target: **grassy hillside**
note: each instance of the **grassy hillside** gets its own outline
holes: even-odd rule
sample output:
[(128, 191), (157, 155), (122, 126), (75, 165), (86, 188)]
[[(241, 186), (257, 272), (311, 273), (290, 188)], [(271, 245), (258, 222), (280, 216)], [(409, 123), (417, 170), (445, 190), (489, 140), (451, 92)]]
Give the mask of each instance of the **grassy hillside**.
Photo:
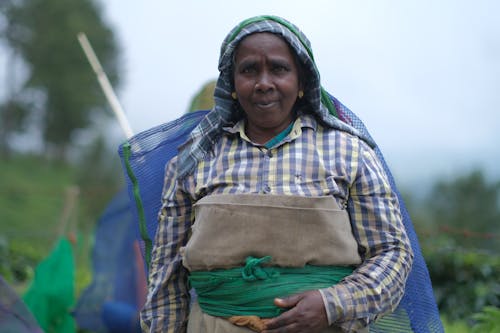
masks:
[[(92, 179), (98, 172), (94, 169), (87, 174), (66, 163), (50, 162), (35, 156), (14, 156), (8, 160), (1, 160), (0, 165), (0, 274), (21, 294), (31, 280), (34, 267), (50, 252), (59, 236), (71, 234), (77, 241), (74, 248), (77, 265), (77, 290), (81, 290), (91, 279), (89, 258), (93, 227), (103, 208), (116, 191), (113, 187), (102, 183), (99, 189), (89, 188), (88, 184), (96, 184)], [(101, 202), (100, 207), (95, 207), (94, 202), (97, 197)], [(78, 186), (77, 182), (88, 185)]]
[(65, 202), (65, 193), (69, 186), (73, 185), (74, 172), (71, 167), (61, 164), (51, 164), (33, 156), (23, 156), (4, 161), (0, 165), (0, 233), (7, 241), (35, 248), (37, 257), (43, 257), (58, 236), (58, 230)]

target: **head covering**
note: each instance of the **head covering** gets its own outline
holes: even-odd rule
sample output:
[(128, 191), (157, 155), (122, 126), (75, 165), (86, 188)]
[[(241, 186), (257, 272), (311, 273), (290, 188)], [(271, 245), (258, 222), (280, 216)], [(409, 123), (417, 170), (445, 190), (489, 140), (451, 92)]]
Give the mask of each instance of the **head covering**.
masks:
[(196, 165), (212, 148), (222, 133), (222, 128), (226, 125), (236, 122), (239, 114), (236, 109), (231, 94), (234, 90), (233, 81), (233, 62), (235, 50), (241, 41), (251, 34), (264, 32), (276, 34), (286, 41), (297, 58), (306, 78), (303, 101), (308, 106), (307, 112), (312, 113), (323, 125), (358, 136), (373, 147), (374, 143), (370, 137), (361, 133), (351, 126), (342, 112), (342, 108), (320, 85), (320, 75), (315, 63), (309, 40), (296, 26), (282, 18), (275, 16), (258, 16), (243, 21), (231, 30), (223, 42), (221, 48), (218, 68), (220, 73), (216, 85), (214, 94), (215, 106), (211, 111), (192, 132), (188, 140), (179, 150), (178, 177), (182, 178), (192, 172)]

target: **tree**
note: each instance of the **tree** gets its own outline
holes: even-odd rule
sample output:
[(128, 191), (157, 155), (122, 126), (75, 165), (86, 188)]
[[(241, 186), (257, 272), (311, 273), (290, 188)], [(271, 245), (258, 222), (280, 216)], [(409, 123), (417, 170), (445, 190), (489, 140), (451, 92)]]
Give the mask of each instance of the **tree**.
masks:
[[(101, 15), (102, 11), (94, 0), (8, 0), (1, 7), (5, 23), (2, 35), (5, 42), (28, 66), (28, 79), (24, 82), (21, 94), (17, 94), (17, 99), (11, 98), (18, 105), (23, 106), (35, 104), (37, 108), (29, 108), (30, 113), (38, 112), (32, 119), (36, 119), (42, 135), (46, 150), (55, 152), (59, 157), (64, 157), (68, 146), (72, 143), (75, 131), (89, 126), (94, 113), (101, 112), (106, 102), (93, 73), (78, 43), (76, 36), (81, 30), (86, 33), (100, 59), (111, 82), (116, 86), (118, 82), (118, 49), (114, 34)], [(2, 107), (2, 118), (12, 115), (12, 107)], [(8, 135), (15, 127), (1, 129)], [(17, 129), (25, 118), (17, 120)]]
[(434, 224), (448, 230), (453, 236), (462, 238), (459, 245), (470, 247), (498, 249), (498, 244), (495, 244), (500, 230), (498, 223), (500, 219), (500, 182), (487, 182), (481, 171), (474, 171), (469, 174), (458, 178), (452, 181), (440, 181), (434, 185), (428, 204), (429, 210)]
[(214, 104), (214, 98), (213, 100), (214, 91), (216, 84), (216, 80), (211, 80), (203, 85), (201, 89), (196, 94), (191, 101), (190, 108), (189, 106), (188, 112), (192, 112), (200, 110), (207, 110), (213, 108)]
[(27, 106), (23, 104), (23, 99), (19, 97), (19, 88), (17, 82), (17, 78), (16, 53), (12, 50), (8, 50), (6, 46), (6, 37), (7, 17), (3, 15), (7, 6), (8, 2), (0, 2), (0, 50), (5, 50), (5, 65), (5, 75), (2, 86), (4, 100), (0, 102), (0, 156), (7, 156), (9, 152), (7, 143), (9, 138), (9, 135), (23, 129), (26, 117), (28, 113)]

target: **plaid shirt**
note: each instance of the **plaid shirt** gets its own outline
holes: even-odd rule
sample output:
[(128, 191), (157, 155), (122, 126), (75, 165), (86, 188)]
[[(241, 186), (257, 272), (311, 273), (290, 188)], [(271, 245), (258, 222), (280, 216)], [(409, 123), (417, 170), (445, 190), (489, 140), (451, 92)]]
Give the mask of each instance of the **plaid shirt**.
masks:
[(143, 330), (151, 332), (184, 332), (189, 311), (189, 292), (186, 284), (188, 273), (183, 266), (179, 249), (187, 243), (194, 218), (193, 203), (206, 195), (228, 193), (258, 193), (313, 196), (331, 195), (349, 212), (354, 236), (359, 245), (362, 264), (349, 276), (336, 285), (321, 290), (329, 323), (337, 325), (348, 331), (365, 326), (383, 314), (394, 310), (403, 296), (405, 283), (411, 267), (413, 256), (409, 241), (402, 225), (398, 200), (374, 151), (364, 142), (357, 137), (342, 131), (327, 129), (317, 123), (313, 116), (303, 115), (297, 119), (290, 134), (269, 150), (253, 143), (244, 134), (243, 120), (231, 128), (225, 128), (212, 153), (199, 162), (193, 174), (181, 180), (176, 178), (177, 169), (175, 157), (167, 166), (163, 193), (163, 204), (161, 209), (150, 271), (148, 299), (141, 315)]

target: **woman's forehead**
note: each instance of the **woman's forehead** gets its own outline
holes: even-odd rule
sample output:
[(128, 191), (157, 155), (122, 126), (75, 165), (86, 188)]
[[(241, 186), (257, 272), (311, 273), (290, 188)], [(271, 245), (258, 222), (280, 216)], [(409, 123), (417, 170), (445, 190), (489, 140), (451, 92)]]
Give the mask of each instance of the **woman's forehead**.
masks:
[(248, 50), (256, 50), (273, 49), (275, 50), (280, 49), (284, 50), (291, 55), (293, 52), (288, 43), (282, 38), (278, 35), (271, 33), (267, 33), (258, 33), (252, 34), (248, 36), (241, 40), (235, 51), (235, 53), (243, 49)]

